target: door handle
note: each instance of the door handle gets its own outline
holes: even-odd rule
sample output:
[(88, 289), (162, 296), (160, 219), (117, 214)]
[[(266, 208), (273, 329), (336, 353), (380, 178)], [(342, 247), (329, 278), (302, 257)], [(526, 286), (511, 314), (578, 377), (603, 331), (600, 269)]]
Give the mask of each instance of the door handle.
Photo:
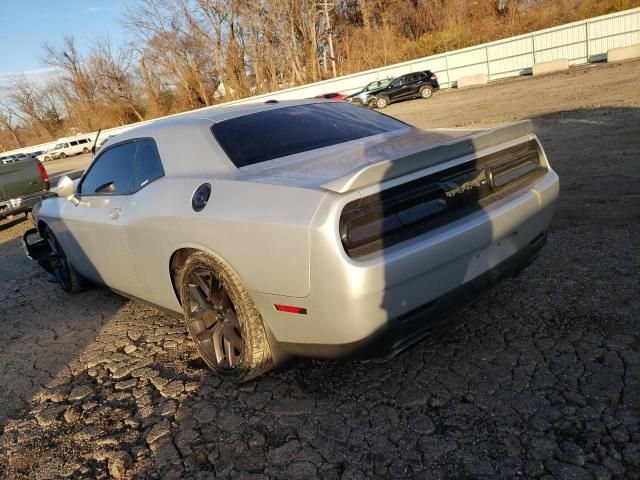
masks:
[(114, 208), (110, 210), (110, 216), (111, 220), (115, 220), (119, 219), (122, 214), (123, 214), (123, 210), (120, 208)]

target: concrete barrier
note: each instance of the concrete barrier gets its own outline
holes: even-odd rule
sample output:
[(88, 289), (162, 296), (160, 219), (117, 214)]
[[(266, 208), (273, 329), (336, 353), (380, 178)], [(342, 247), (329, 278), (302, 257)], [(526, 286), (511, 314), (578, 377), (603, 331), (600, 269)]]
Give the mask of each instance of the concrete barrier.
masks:
[(607, 62), (616, 62), (629, 59), (638, 58), (640, 57), (640, 44), (630, 45), (631, 46), (609, 49), (607, 52)]
[(474, 75), (460, 77), (457, 81), (457, 88), (462, 88), (475, 85), (481, 85), (486, 84), (490, 81), (488, 75), (484, 74), (478, 74)]
[(534, 64), (532, 68), (532, 72), (534, 76), (539, 75), (547, 74), (555, 72), (564, 71), (569, 69), (569, 60), (566, 58), (556, 60)]

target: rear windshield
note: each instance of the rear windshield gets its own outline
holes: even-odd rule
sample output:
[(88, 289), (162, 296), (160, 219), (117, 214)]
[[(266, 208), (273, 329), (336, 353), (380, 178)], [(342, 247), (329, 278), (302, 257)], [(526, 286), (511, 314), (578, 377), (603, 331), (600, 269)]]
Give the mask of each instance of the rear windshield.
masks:
[(331, 103), (310, 104), (286, 107), (265, 111), (226, 120), (212, 126), (213, 134), (232, 162), (239, 168), (274, 159), (396, 130), (407, 127), (404, 123), (366, 108), (344, 103)]

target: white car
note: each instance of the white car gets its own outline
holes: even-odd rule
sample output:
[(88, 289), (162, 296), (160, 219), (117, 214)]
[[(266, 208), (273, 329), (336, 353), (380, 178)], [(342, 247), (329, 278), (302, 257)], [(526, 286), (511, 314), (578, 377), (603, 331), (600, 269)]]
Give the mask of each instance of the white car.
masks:
[(55, 146), (51, 149), (38, 156), (37, 159), (41, 162), (45, 162), (51, 160), (60, 158), (63, 159), (69, 156), (77, 155), (83, 153), (87, 153), (91, 152), (92, 140), (89, 136), (80, 136), (76, 137), (63, 139), (59, 139)]
[(23, 238), (28, 254), (56, 277), (67, 292), (80, 290), (87, 281), (102, 285), (182, 318), (203, 358), (212, 368), (239, 381), (250, 379), (292, 356), (323, 358), (365, 358), (394, 355), (422, 338), (437, 323), (531, 263), (545, 243), (559, 188), (558, 176), (552, 170), (529, 121), (490, 130), (420, 130), (395, 119), (342, 101), (307, 100), (228, 107), (165, 119), (131, 129), (105, 144), (77, 185), (68, 177), (60, 178), (56, 196), (47, 197), (32, 211), (35, 225)]

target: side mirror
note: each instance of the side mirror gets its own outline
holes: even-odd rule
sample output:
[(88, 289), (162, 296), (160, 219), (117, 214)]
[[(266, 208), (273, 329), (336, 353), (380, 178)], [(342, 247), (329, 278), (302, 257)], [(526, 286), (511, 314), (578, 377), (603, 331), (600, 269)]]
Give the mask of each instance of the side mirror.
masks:
[(76, 195), (76, 187), (74, 181), (69, 177), (65, 175), (61, 177), (57, 185), (57, 192), (58, 196), (64, 198), (72, 203), (77, 206), (80, 202), (80, 199)]

